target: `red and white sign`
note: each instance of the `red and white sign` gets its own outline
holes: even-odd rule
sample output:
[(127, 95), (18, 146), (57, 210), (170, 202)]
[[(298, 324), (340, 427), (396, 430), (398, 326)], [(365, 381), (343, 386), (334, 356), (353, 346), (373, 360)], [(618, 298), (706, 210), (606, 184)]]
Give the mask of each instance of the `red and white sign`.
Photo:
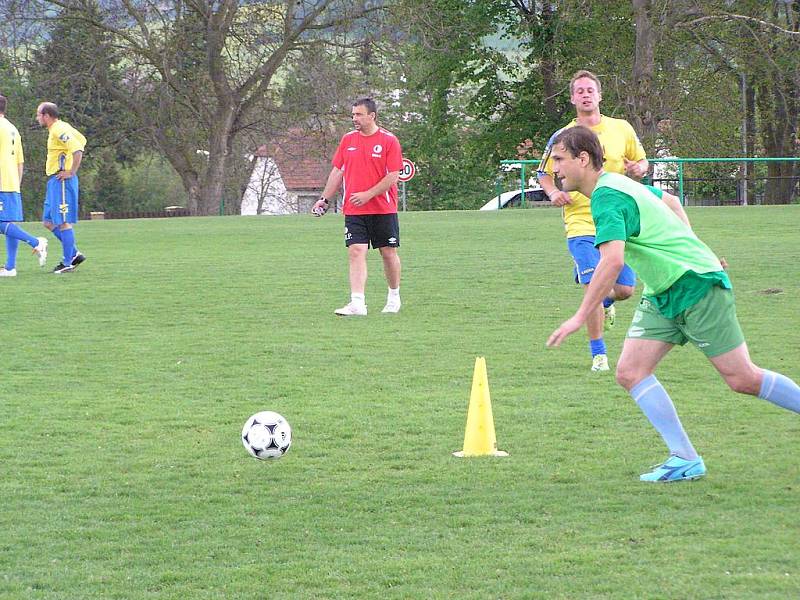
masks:
[(402, 163), (402, 168), (399, 174), (399, 181), (404, 182), (411, 180), (414, 176), (416, 172), (416, 168), (414, 163), (410, 160), (404, 157)]

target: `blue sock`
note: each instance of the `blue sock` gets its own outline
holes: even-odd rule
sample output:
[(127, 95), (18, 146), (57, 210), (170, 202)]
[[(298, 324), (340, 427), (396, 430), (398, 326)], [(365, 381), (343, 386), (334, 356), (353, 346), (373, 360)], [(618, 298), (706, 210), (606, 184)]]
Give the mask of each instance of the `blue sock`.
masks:
[(758, 397), (769, 401), (778, 406), (795, 412), (800, 414), (800, 388), (795, 382), (781, 374), (764, 369), (762, 384)]
[(593, 357), (599, 354), (606, 354), (606, 346), (603, 338), (602, 337), (595, 340), (590, 340), (589, 344), (592, 357)]
[(6, 237), (6, 243), (7, 257), (5, 265), (5, 270), (11, 270), (15, 268), (18, 247), (19, 245), (19, 240), (15, 238), (10, 237)]
[(607, 297), (603, 300), (603, 304), (602, 302), (604, 308), (607, 308), (614, 304), (614, 300), (609, 297)]
[(699, 457), (683, 428), (674, 406), (667, 392), (654, 375), (650, 375), (634, 386), (629, 392), (640, 408), (665, 441), (671, 453), (687, 460), (692, 460)]
[[(53, 235), (63, 244), (62, 235), (61, 231), (57, 228), (54, 228), (52, 231)], [(74, 243), (74, 230), (73, 233), (73, 244), (74, 252), (73, 257), (79, 253), (79, 251), (77, 247)]]
[(63, 263), (66, 266), (71, 265), (73, 257), (75, 256), (75, 242), (74, 229), (70, 228), (59, 231), (61, 234), (61, 240), (64, 254)]
[(38, 239), (25, 231), (12, 222), (2, 221), (0, 224), (0, 231), (9, 238), (13, 238), (25, 242), (34, 248), (38, 245)]

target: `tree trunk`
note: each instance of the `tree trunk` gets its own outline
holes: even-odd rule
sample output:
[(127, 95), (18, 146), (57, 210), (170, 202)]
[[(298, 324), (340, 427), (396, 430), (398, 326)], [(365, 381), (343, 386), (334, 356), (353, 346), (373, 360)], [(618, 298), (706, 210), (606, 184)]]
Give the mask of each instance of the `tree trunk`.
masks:
[(232, 130), (236, 118), (235, 103), (225, 98), (225, 105), (220, 107), (216, 112), (215, 117), (210, 124), (210, 132), (208, 146), (208, 160), (203, 179), (203, 186), (199, 192), (197, 210), (196, 214), (208, 216), (221, 214), (221, 208), (224, 200), (225, 180), (231, 155)]
[[(744, 156), (749, 157), (754, 157), (756, 151), (755, 147), (756, 143), (756, 119), (755, 96), (755, 89), (750, 78), (746, 75), (742, 75), (744, 121), (743, 144)], [(753, 176), (756, 171), (754, 163), (747, 163), (746, 172), (747, 195), (748, 203), (754, 203), (755, 199), (754, 195), (756, 182)]]
[(629, 120), (638, 134), (642, 139), (646, 147), (654, 148), (657, 133), (656, 120), (652, 106), (653, 92), (654, 62), (654, 47), (653, 30), (651, 20), (651, 0), (633, 0), (633, 6), (636, 35), (635, 42), (635, 51), (633, 65), (633, 85), (629, 87), (627, 103)]
[[(540, 67), (543, 86), (543, 100), (545, 113), (548, 119), (556, 124), (563, 118), (558, 109), (556, 99), (559, 94), (559, 82), (557, 82), (555, 52), (545, 51), (542, 55)], [(547, 50), (555, 45), (554, 35), (555, 27), (554, 21), (556, 16), (551, 3), (545, 2), (542, 7), (541, 19), (542, 27), (545, 36), (544, 47)]]
[[(762, 140), (767, 157), (793, 157), (796, 153), (797, 123), (800, 116), (797, 103), (786, 100), (793, 98), (794, 91), (792, 79), (782, 74), (773, 73), (773, 77), (759, 86), (757, 99), (762, 118)], [(789, 204), (794, 197), (798, 179), (798, 167), (795, 161), (768, 162), (768, 178), (765, 188), (763, 204)]]

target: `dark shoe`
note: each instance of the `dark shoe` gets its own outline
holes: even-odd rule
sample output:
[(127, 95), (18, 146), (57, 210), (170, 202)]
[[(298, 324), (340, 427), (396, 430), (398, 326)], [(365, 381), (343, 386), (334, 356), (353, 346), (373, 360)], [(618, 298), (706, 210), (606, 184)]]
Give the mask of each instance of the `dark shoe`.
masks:
[(64, 273), (71, 272), (75, 269), (73, 265), (66, 266), (62, 263), (59, 263), (55, 268), (53, 272), (55, 274), (60, 274)]
[(86, 260), (86, 256), (79, 252), (73, 257), (72, 262), (72, 267), (76, 267), (82, 263)]

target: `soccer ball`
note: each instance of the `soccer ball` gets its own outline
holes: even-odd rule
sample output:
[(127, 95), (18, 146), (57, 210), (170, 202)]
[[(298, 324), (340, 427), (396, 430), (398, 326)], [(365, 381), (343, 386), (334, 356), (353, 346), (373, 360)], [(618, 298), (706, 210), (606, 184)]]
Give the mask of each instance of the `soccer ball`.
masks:
[(261, 460), (277, 459), (283, 456), (290, 448), (292, 439), (291, 427), (283, 416), (275, 412), (269, 411), (262, 411), (253, 415), (245, 422), (242, 432), (242, 442), (247, 451), (254, 457)]

